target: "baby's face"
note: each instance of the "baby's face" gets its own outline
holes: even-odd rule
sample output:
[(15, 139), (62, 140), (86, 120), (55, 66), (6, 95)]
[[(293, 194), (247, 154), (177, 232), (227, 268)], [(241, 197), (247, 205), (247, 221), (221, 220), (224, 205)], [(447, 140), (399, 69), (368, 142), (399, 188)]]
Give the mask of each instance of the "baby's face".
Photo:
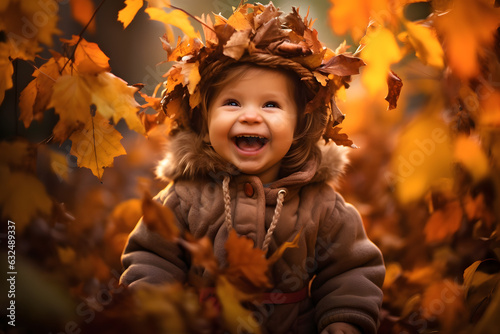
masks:
[(297, 110), (293, 94), (293, 82), (284, 74), (275, 70), (256, 68), (250, 68), (239, 78), (223, 87), (210, 104), (208, 112), (208, 127), (210, 142), (216, 152), (223, 158), (237, 167), (241, 172), (259, 176), (263, 183), (269, 183), (277, 179), (282, 159), (288, 151), (292, 143), (297, 120)]

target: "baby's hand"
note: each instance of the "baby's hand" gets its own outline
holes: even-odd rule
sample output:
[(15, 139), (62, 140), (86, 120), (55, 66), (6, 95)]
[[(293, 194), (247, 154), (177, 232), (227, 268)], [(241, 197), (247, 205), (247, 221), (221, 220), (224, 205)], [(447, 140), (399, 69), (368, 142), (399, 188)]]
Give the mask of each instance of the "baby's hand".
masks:
[(341, 322), (337, 322), (331, 324), (324, 329), (321, 333), (322, 334), (361, 334), (361, 332), (355, 327), (347, 323)]

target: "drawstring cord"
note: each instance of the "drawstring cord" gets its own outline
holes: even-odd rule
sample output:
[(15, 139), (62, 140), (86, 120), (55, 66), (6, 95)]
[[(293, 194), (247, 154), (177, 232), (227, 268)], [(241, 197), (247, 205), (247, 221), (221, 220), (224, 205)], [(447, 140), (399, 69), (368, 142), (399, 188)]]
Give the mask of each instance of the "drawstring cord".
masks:
[(275, 210), (271, 224), (268, 230), (267, 231), (263, 244), (263, 251), (267, 251), (268, 248), (271, 240), (271, 237), (276, 227), (281, 214), (284, 199), (286, 192), (286, 191), (282, 189), (283, 190), (279, 190)]
[[(281, 213), (285, 196), (286, 194), (286, 190), (282, 189), (278, 193), (276, 207), (273, 216), (272, 221), (266, 233), (263, 244), (262, 249), (265, 251), (267, 251), (273, 234), (279, 220)], [(223, 190), (225, 213), (225, 223), (228, 233), (232, 228), (232, 220), (231, 209), (230, 204), (231, 200), (229, 192), (229, 183), (230, 177), (225, 175), (222, 186)]]

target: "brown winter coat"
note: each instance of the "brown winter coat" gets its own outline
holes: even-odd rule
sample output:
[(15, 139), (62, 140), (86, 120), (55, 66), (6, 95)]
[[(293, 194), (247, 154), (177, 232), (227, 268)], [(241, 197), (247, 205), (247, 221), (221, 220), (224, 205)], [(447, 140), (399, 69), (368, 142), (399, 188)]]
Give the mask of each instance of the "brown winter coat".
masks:
[[(180, 226), (198, 238), (206, 235), (213, 241), (215, 254), (221, 264), (225, 262), (225, 244), (228, 234), (224, 221), (226, 215), (221, 184), (222, 177), (230, 172), (229, 190), (233, 227), (238, 234), (251, 238), (257, 247), (261, 247), (275, 210), (279, 190), (284, 189), (286, 193), (280, 218), (272, 236), (268, 254), (272, 254), (283, 243), (291, 240), (301, 230), (299, 247), (287, 249), (271, 270), (274, 292), (295, 292), (307, 286), (314, 276), (309, 297), (297, 303), (267, 305), (264, 313), (265, 323), (263, 327), (271, 333), (311, 333), (320, 331), (332, 322), (345, 322), (355, 325), (365, 333), (375, 333), (378, 323), (378, 315), (382, 299), (381, 287), (385, 271), (380, 251), (366, 236), (359, 213), (328, 185), (342, 172), (345, 161), (344, 155), (333, 145), (322, 159), (312, 159), (301, 171), (282, 178), (268, 185), (263, 185), (258, 177), (238, 173), (202, 148), (193, 135), (188, 133), (178, 135), (174, 140), (167, 160), (160, 169), (175, 180), (157, 196), (158, 200), (172, 209)], [(140, 222), (131, 234), (123, 256), (125, 271), (122, 276), (122, 284), (136, 285), (142, 282), (155, 283), (177, 280), (184, 281), (203, 274), (190, 267), (183, 250), (152, 232)]]

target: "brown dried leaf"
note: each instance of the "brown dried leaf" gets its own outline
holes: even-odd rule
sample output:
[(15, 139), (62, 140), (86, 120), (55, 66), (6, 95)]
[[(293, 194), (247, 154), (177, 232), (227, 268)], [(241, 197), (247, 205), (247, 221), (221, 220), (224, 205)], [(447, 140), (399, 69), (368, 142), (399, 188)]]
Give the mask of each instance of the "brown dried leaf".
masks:
[(281, 39), (287, 35), (285, 31), (281, 27), (279, 20), (275, 18), (276, 19), (272, 19), (264, 24), (258, 29), (256, 31), (253, 41), (258, 48), (265, 48), (270, 44), (276, 41)]
[(292, 13), (287, 14), (283, 19), (283, 20), (288, 28), (292, 29), (293, 32), (300, 36), (303, 36), (305, 31), (306, 27), (303, 21), (299, 15), (298, 12), (295, 7), (292, 7)]
[(318, 53), (322, 51), (323, 50), (323, 46), (321, 42), (319, 41), (318, 37), (318, 33), (316, 29), (309, 29), (309, 28), (305, 30), (304, 35), (305, 41), (309, 49), (314, 53)]
[(218, 271), (219, 265), (214, 253), (212, 241), (206, 236), (200, 239), (196, 239), (191, 235), (187, 233), (185, 239), (179, 239), (178, 242), (190, 252), (191, 256), (192, 265), (197, 266), (203, 266), (206, 270), (212, 274), (216, 274)]
[(359, 68), (366, 65), (362, 59), (357, 57), (349, 56), (342, 54), (338, 54), (340, 55), (335, 56), (330, 59), (319, 68), (318, 67), (318, 71), (325, 73), (333, 74), (339, 76), (347, 76), (352, 75), (359, 74)]
[(397, 105), (397, 101), (398, 101), (403, 84), (402, 80), (392, 71), (390, 71), (387, 78), (388, 92), (387, 97), (386, 95), (385, 100), (389, 102), (388, 110), (396, 109)]
[(246, 30), (238, 30), (233, 33), (228, 41), (224, 46), (223, 50), (223, 54), (236, 60), (239, 60), (243, 55), (247, 49), (250, 42), (249, 36), (252, 30), (248, 29)]
[(220, 45), (224, 45), (230, 38), (235, 31), (235, 29), (231, 26), (227, 24), (218, 24), (220, 25), (215, 25), (214, 28), (216, 35), (219, 41)]
[(261, 25), (281, 15), (283, 13), (279, 11), (278, 11), (276, 7), (271, 3), (269, 3), (269, 4), (265, 6), (264, 10), (256, 15), (255, 14), (254, 21), (254, 29), (258, 29)]
[(346, 146), (350, 147), (355, 148), (358, 146), (354, 145), (353, 141), (349, 139), (347, 134), (338, 132), (342, 129), (339, 127), (334, 127), (333, 125), (333, 121), (329, 121), (324, 134), (323, 133), (323, 138), (327, 144), (330, 139), (338, 145)]

